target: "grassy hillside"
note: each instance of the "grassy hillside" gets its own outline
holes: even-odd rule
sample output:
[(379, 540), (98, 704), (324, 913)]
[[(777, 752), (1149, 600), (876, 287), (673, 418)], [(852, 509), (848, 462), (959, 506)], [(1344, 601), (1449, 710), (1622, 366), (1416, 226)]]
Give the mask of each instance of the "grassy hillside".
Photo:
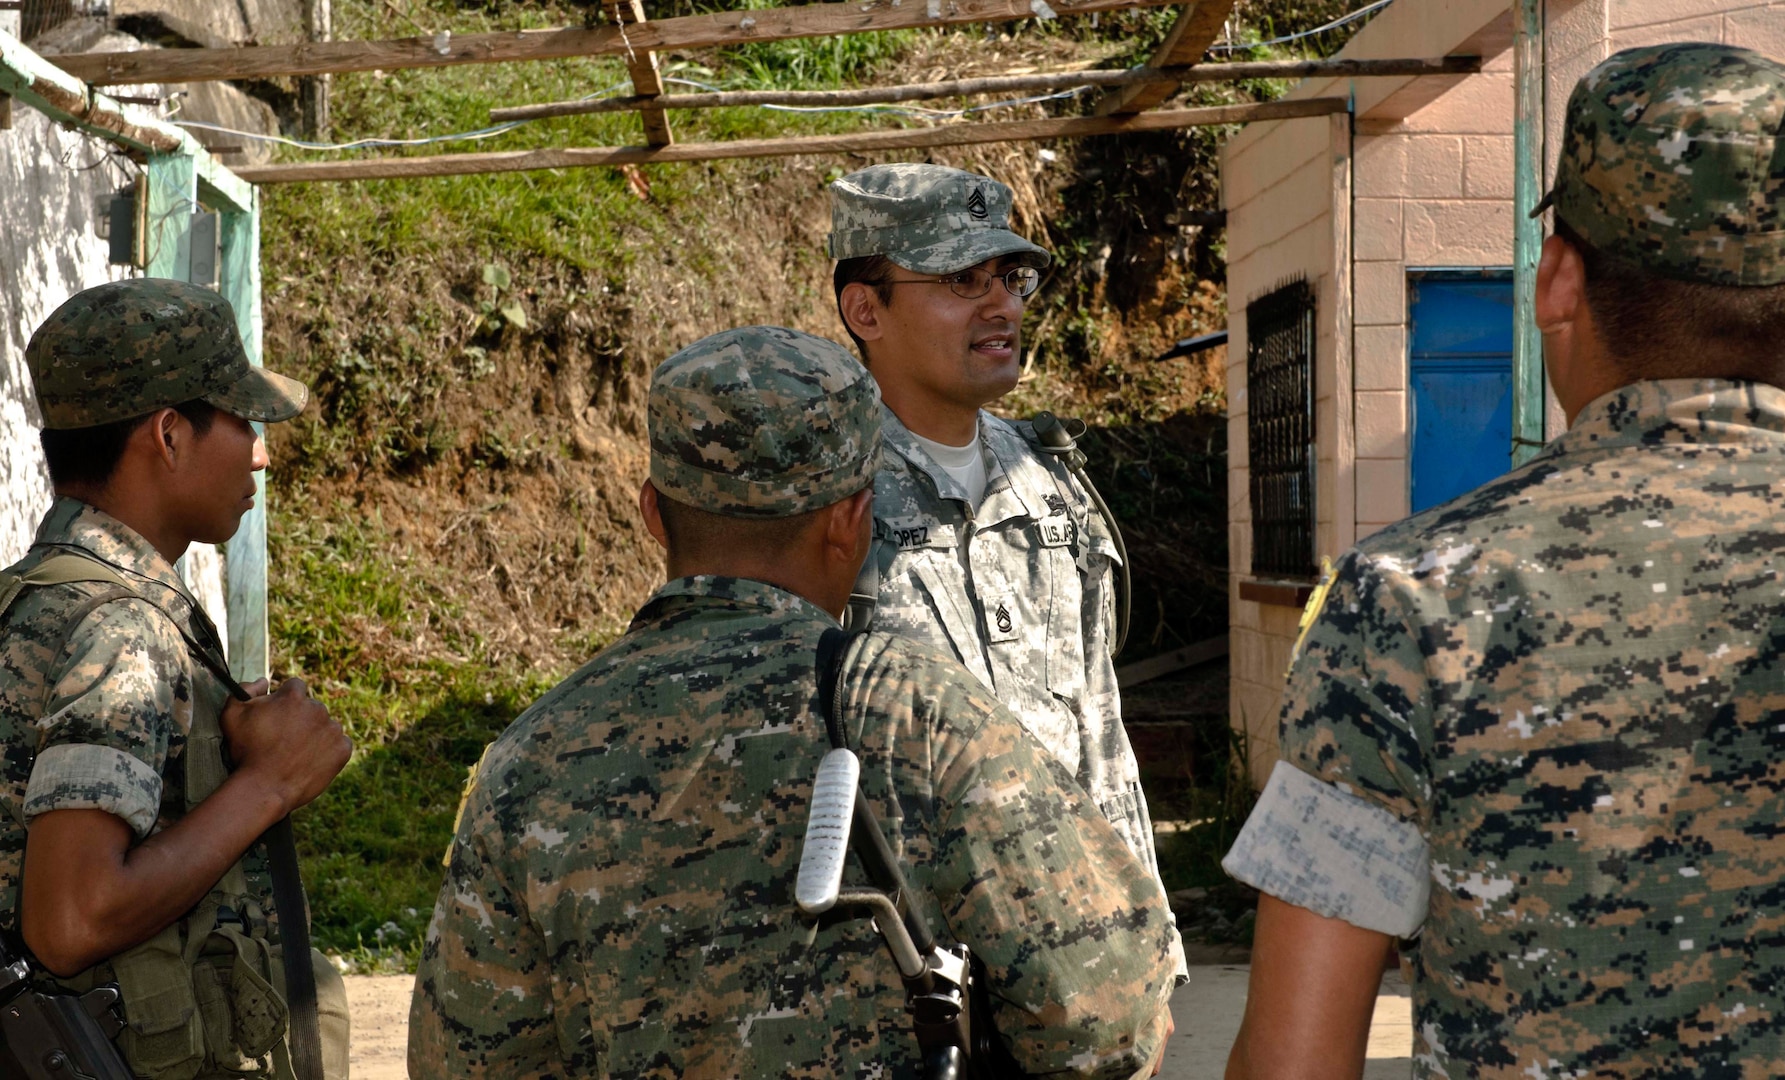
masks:
[[(307, 677), (355, 736), (357, 752), (344, 777), (298, 819), (319, 942), (366, 965), (408, 964), (429, 914), (465, 768), (528, 701), (616, 635), (661, 576), (660, 556), (637, 523), (633, 499), (645, 473), (642, 400), (649, 369), (676, 348), (727, 326), (769, 321), (841, 338), (829, 297), (824, 184), (877, 158), (846, 156), (266, 188), (263, 260), (268, 363), (309, 381), (316, 401), (298, 421), (274, 429), (270, 488), (274, 669)], [(1128, 528), (1136, 565), (1136, 632), (1124, 661), (1225, 632), (1225, 432), (1221, 355), (1154, 363), (1171, 341), (1225, 324), (1220, 235), (1178, 224), (1178, 211), (1218, 205), (1213, 165), (1219, 130), (940, 151), (929, 159), (997, 175), (1017, 191), (1016, 227), (1060, 254), (1057, 268), (1030, 309), (1027, 376), (1007, 408), (1020, 416), (1042, 407), (1091, 420), (1094, 473)], [(905, 32), (664, 55), (666, 73), (724, 87), (825, 87), (1143, 59), (1176, 12), (1160, 9), (1068, 25), (1034, 22), (948, 32)], [(488, 107), (587, 95), (626, 81), (613, 59), (336, 76), (334, 137), (427, 137), (484, 127)], [(592, 18), (597, 5), (453, 3), (449, 0), (336, 0), (337, 36), (359, 38), (561, 25)], [(859, 112), (803, 114), (740, 109), (671, 114), (678, 139), (705, 140), (928, 122)], [(480, 142), (402, 152), (637, 143), (637, 118), (611, 114), (527, 124)], [(1245, 34), (1325, 21), (1344, 3), (1251, 5)], [(1197, 87), (1196, 103), (1272, 97), (1281, 86)], [(999, 118), (1079, 112), (1083, 98), (1007, 109)], [(648, 8), (657, 17), (711, 8), (681, 0)]]

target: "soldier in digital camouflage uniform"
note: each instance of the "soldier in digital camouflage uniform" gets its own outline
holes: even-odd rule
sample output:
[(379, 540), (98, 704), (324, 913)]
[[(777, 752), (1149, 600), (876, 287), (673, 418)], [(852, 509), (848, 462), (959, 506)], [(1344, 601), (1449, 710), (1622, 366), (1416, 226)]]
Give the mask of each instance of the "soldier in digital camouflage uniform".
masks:
[(1339, 562), (1296, 650), (1282, 713), (1282, 757), (1225, 866), (1262, 891), (1246, 1019), (1227, 1076), (1358, 1075), (1382, 958), (1393, 938), (1411, 938), (1416, 1076), (1464, 1078), (1785, 1076), (1785, 940), (1778, 931), (1785, 880), (1785, 313), (1785, 67), (1746, 49), (1682, 43), (1619, 52), (1592, 70), (1570, 96), (1557, 181), (1543, 205), (1556, 213), (1537, 276), (1536, 307), (1550, 379), (1571, 428), (1521, 469), (1368, 538)]
[[(417, 1077), (910, 1077), (919, 1065), (898, 973), (867, 919), (802, 918), (792, 894), (815, 769), (830, 746), (817, 705), (816, 646), (843, 608), (869, 541), (869, 487), (880, 457), (879, 400), (873, 382), (840, 346), (789, 330), (756, 326), (711, 336), (663, 362), (649, 388), (650, 478), (640, 496), (647, 525), (668, 547), (670, 580), (640, 610), (626, 635), (524, 713), (485, 754), (469, 791), (420, 965), (411, 1017), (409, 1069)], [(1115, 1077), (1141, 1072), (1162, 1052), (1173, 938), (1161, 892), (1078, 788), (976, 681), (936, 651), (904, 638), (869, 632), (847, 654), (842, 721), (863, 764), (862, 784), (933, 925), (969, 945), (988, 964), (998, 1027), (1020, 1062), (1036, 1072)]]
[[(215, 668), (225, 663), (217, 632), (174, 568), (189, 543), (226, 541), (251, 503), (266, 453), (250, 421), (283, 421), (301, 410), (308, 394), (301, 384), (249, 365), (230, 306), (214, 292), (181, 282), (145, 279), (98, 286), (69, 299), (38, 328), (26, 350), (55, 498), (28, 553), (0, 578), (0, 806), (0, 930), (21, 935), (40, 963), (75, 988), (117, 980), (130, 1024), (120, 1042), (137, 1075), (150, 1078), (293, 1073), (285, 1044), (278, 926), (265, 859), (253, 843), (270, 825), (320, 792), (344, 764), (351, 749), (342, 731), (296, 679), (250, 703), (235, 702)], [(319, 970), (326, 1076), (346, 1076), (346, 1019), (340, 978), (325, 962)], [(255, 974), (231, 982), (232, 965), (209, 949), (201, 972), (180, 955), (194, 933), (224, 952), (239, 948)]]
[(1134, 853), (1158, 876), (1152, 828), (1136, 760), (1122, 722), (1113, 658), (1115, 545), (1086, 493), (1059, 459), (1040, 450), (1032, 425), (994, 416), (982, 408), (1014, 389), (1020, 370), (1023, 306), (1052, 257), (1010, 230), (1011, 190), (991, 178), (937, 165), (894, 164), (870, 167), (833, 182), (829, 254), (838, 261), (834, 281), (840, 315), (883, 391), (886, 456), (875, 482), (876, 541), (860, 589), (875, 594), (871, 626), (932, 644), (972, 671), (1077, 778)]

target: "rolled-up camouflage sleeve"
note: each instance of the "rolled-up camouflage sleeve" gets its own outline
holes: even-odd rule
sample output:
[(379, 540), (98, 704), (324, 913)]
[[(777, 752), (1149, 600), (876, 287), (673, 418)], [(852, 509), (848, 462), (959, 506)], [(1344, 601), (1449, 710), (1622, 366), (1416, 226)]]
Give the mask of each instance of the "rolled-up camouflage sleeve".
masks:
[(1159, 885), (1062, 767), (1030, 738), (1015, 719), (996, 709), (963, 742), (945, 736), (936, 744), (938, 845), (931, 884), (955, 938), (970, 943), (987, 968), (998, 1029), (1020, 1064), (1031, 1073), (1097, 1077), (1131, 1077), (1154, 1061), (1165, 1039), (1166, 1002), (1175, 983), (1177, 936)]
[(408, 1065), (410, 1076), (475, 1080), (539, 1080), (567, 1076), (554, 1025), (550, 971), (541, 937), (529, 917), (524, 901), (510, 886), (499, 862), (503, 844), (480, 786), (472, 791), (450, 852), (448, 871), (437, 901), (418, 968), (410, 1015)]
[(71, 634), (38, 729), (37, 752), (26, 791), (23, 813), (27, 822), (46, 812), (70, 809), (99, 809), (125, 820), (139, 839), (148, 836), (158, 816), (170, 743), (177, 730), (176, 699), (191, 692), (184, 643), (166, 619), (138, 600), (120, 600), (94, 609)]
[(1430, 854), (1420, 830), (1430, 793), (1426, 747), (1420, 722), (1430, 705), (1423, 647), (1386, 575), (1354, 550), (1335, 568), (1333, 585), (1292, 662), (1281, 718), (1281, 760), (1224, 864), (1231, 874), (1287, 902), (1370, 929), (1408, 937), (1423, 920), (1430, 887)]

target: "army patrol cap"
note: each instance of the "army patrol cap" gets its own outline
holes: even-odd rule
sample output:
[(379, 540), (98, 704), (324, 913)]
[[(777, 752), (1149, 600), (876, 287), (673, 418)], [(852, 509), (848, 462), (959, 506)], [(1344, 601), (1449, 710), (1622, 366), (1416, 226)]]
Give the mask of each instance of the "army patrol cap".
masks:
[(827, 240), (830, 257), (841, 260), (882, 254), (903, 268), (920, 273), (943, 274), (958, 271), (1000, 256), (1022, 255), (1024, 264), (1042, 268), (1051, 262), (1051, 254), (1008, 229), (1013, 194), (1006, 185), (987, 177), (939, 165), (905, 163), (871, 166), (831, 183), (832, 227)]
[(1555, 185), (1532, 214), (1553, 206), (1558, 217), (1598, 251), (1666, 277), (1718, 285), (1761, 286), (1785, 283), (1785, 66), (1751, 50), (1707, 43), (1681, 43), (1624, 50), (1606, 59), (1580, 80), (1569, 98)]
[(83, 291), (61, 305), (35, 331), (26, 348), (26, 359), (46, 429), (80, 429), (128, 419), (194, 400), (202, 400), (227, 413), (250, 420), (269, 422), (288, 420), (302, 410), (309, 396), (304, 384), (250, 364), (230, 304), (211, 289), (175, 280), (144, 278), (109, 283)]
[(871, 484), (881, 456), (881, 406), (877, 385), (859, 362), (837, 343), (789, 329), (753, 325), (704, 338), (664, 361), (652, 374), (647, 403), (651, 481), (662, 494), (687, 505), (727, 516), (762, 518), (787, 517), (837, 503)]

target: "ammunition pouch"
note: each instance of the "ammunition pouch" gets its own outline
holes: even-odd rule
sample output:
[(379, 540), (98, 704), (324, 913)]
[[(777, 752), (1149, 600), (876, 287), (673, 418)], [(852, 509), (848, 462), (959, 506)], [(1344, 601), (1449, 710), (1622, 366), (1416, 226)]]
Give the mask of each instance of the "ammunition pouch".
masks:
[[(107, 966), (122, 995), (125, 1027), (118, 1041), (134, 1072), (144, 1080), (191, 1080), (195, 1078), (262, 1077), (289, 1080), (294, 1076), (285, 1044), (289, 1014), (281, 991), (285, 976), (278, 952), (266, 935), (264, 920), (238, 918), (213, 902), (214, 893), (190, 916), (138, 946), (111, 959)], [(325, 1074), (330, 1080), (347, 1077), (347, 1006), (344, 981), (323, 955), (313, 952), (323, 1039)], [(220, 910), (230, 917), (218, 920)]]

